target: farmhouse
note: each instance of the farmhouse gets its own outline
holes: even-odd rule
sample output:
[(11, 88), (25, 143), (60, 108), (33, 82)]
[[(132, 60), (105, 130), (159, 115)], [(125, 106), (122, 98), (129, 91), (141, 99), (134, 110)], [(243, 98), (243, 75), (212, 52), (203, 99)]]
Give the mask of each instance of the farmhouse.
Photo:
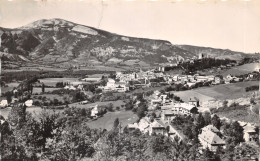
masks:
[(171, 122), (175, 117), (175, 115), (173, 111), (169, 110), (166, 110), (162, 111), (161, 115), (161, 119), (164, 121)]
[(207, 126), (203, 128), (202, 127), (202, 132), (200, 133), (198, 137), (201, 144), (203, 148), (203, 149), (210, 148), (208, 149), (212, 151), (216, 151), (216, 150), (218, 146), (223, 146), (225, 145), (225, 141), (220, 138), (215, 132), (219, 132), (214, 126), (210, 125)]
[(155, 119), (151, 124), (149, 130), (149, 135), (155, 134), (157, 135), (159, 134), (164, 135), (166, 132), (165, 126), (163, 122), (159, 120)]

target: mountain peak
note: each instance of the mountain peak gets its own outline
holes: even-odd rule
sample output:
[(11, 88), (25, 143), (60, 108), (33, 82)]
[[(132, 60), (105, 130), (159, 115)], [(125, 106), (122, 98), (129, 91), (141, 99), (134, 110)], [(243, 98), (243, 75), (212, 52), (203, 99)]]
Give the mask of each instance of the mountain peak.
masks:
[(34, 28), (49, 27), (59, 26), (66, 27), (64, 26), (71, 27), (76, 26), (74, 25), (76, 24), (69, 21), (57, 18), (53, 18), (51, 19), (44, 19), (38, 20), (24, 26), (20, 27), (20, 29), (29, 29)]

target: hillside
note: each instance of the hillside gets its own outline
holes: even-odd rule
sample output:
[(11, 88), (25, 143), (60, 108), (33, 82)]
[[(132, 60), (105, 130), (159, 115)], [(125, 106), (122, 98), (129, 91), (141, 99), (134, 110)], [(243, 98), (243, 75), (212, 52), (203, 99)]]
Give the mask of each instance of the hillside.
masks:
[[(66, 68), (72, 65), (84, 66), (107, 65), (120, 65), (131, 66), (135, 64), (151, 65), (170, 62), (175, 63), (179, 61), (186, 61), (197, 57), (201, 52), (206, 53), (214, 57), (235, 59), (237, 60), (242, 58), (244, 54), (239, 52), (235, 52), (228, 50), (217, 49), (197, 47), (185, 45), (180, 46), (171, 44), (170, 42), (162, 40), (156, 40), (123, 36), (115, 34), (105, 31), (60, 19), (43, 19), (19, 28), (12, 29), (0, 28), (1, 42), (0, 51), (6, 53), (13, 55), (18, 55), (18, 57), (14, 57), (16, 61), (21, 61), (25, 63), (32, 63), (42, 65), (49, 65), (64, 68)], [(8, 59), (8, 61), (14, 61), (14, 59)]]

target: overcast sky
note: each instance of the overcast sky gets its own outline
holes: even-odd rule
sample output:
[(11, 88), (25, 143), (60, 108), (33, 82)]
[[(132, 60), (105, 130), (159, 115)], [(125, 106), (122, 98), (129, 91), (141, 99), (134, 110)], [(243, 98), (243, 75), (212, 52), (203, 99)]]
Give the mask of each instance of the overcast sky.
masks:
[(141, 37), (167, 40), (174, 44), (184, 44), (230, 49), (235, 51), (250, 52), (260, 52), (260, 0), (251, 0), (246, 1), (242, 0), (207, 0), (203, 2), (199, 0), (183, 0), (179, 3), (178, 0), (153, 1), (143, 0), (130, 1), (116, 0), (108, 0), (104, 1), (98, 0), (41, 0), (37, 1), (33, 0), (0, 0), (0, 26), (10, 28), (19, 27), (40, 19), (56, 18), (60, 18), (84, 25), (95, 27), (115, 33), (128, 36)]

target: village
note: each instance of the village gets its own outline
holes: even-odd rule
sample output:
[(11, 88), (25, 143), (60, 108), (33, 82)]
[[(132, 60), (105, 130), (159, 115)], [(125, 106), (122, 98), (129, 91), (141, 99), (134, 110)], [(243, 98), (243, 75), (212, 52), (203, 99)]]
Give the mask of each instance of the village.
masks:
[[(196, 74), (192, 75), (167, 73), (163, 67), (159, 67), (151, 70), (127, 71), (117, 72), (109, 74), (99, 74), (87, 75), (80, 78), (52, 78), (32, 79), (31, 81), (23, 82), (12, 90), (3, 94), (6, 99), (2, 99), (0, 106), (2, 110), (11, 109), (22, 103), (26, 110), (39, 108), (44, 109), (48, 108), (54, 110), (67, 112), (72, 108), (84, 109), (88, 120), (88, 125), (93, 128), (98, 127), (112, 129), (112, 122), (109, 125), (104, 122), (124, 115), (124, 111), (128, 112), (126, 118), (119, 119), (121, 128), (126, 129), (130, 132), (140, 131), (143, 135), (158, 136), (164, 136), (178, 142), (185, 142), (188, 144), (195, 142), (199, 143), (199, 150), (201, 155), (205, 150), (209, 150), (215, 153), (220, 149), (226, 149), (228, 145), (227, 138), (233, 137), (239, 139), (236, 143), (236, 147), (247, 145), (250, 147), (257, 147), (259, 143), (259, 124), (251, 120), (244, 120), (229, 118), (220, 114), (219, 110), (224, 108), (224, 113), (233, 113), (227, 109), (239, 110), (243, 108), (243, 110), (256, 108), (259, 104), (259, 86), (247, 86), (245, 90), (253, 91), (252, 96), (241, 97), (242, 95), (235, 99), (230, 99), (227, 101), (209, 97), (194, 91), (196, 89), (218, 87), (225, 87), (234, 84), (253, 82), (258, 79), (260, 75), (258, 71), (254, 71), (245, 75), (234, 76), (230, 74), (225, 76), (219, 75), (202, 75)], [(235, 156), (238, 158), (245, 158), (255, 160), (257, 156), (249, 151), (248, 155)], [(243, 133), (239, 136), (229, 132), (229, 125), (241, 130), (236, 133)], [(177, 92), (187, 92), (194, 92), (196, 93), (180, 96)], [(117, 106), (114, 102), (120, 102)], [(2, 120), (1, 125), (6, 121)], [(257, 115), (255, 112), (252, 116)], [(5, 117), (9, 116), (6, 113)]]

